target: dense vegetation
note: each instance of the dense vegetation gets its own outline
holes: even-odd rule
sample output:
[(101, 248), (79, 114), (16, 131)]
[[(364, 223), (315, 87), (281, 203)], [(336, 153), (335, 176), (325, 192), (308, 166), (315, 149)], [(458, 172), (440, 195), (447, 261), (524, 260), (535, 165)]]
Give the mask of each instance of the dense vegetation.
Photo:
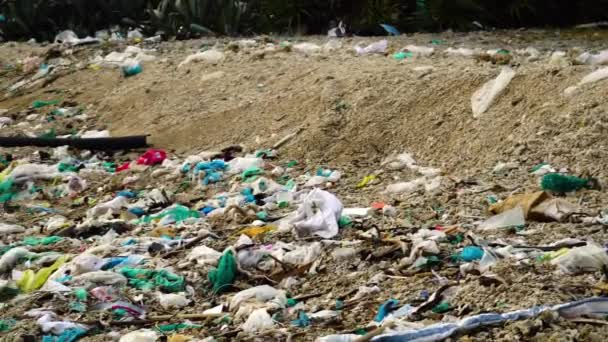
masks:
[(565, 26), (579, 23), (608, 19), (608, 0), (394, 0), (164, 0), (0, 0), (0, 27), (6, 39), (20, 39), (34, 37), (40, 39), (50, 39), (57, 31), (68, 28), (84, 35), (115, 25), (126, 27), (139, 27), (151, 34), (158, 31), (174, 34), (193, 31), (205, 34), (308, 33), (324, 33), (332, 21), (343, 20), (355, 31), (374, 33), (378, 23), (389, 23), (405, 31), (457, 29), (464, 30), (473, 28), (472, 22), (476, 21), (486, 26), (499, 28), (541, 26)]

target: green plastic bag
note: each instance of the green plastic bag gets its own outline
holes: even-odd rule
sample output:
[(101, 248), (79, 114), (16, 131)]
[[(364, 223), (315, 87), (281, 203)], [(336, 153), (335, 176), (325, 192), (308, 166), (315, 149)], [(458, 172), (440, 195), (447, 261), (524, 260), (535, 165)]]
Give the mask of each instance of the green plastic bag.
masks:
[(155, 288), (158, 288), (166, 292), (179, 292), (184, 290), (185, 286), (185, 282), (184, 277), (176, 275), (165, 270), (150, 270), (135, 268), (124, 267), (119, 270), (121, 274), (128, 278), (128, 284), (131, 286), (141, 290), (151, 290)]
[(54, 244), (62, 241), (63, 239), (62, 237), (54, 236), (48, 236), (46, 237), (41, 238), (33, 237), (28, 237), (24, 238), (23, 243), (23, 245), (32, 246), (45, 245), (43, 246)]
[(51, 105), (55, 105), (59, 104), (60, 101), (58, 100), (42, 101), (44, 100), (37, 100), (32, 103), (32, 107), (37, 109), (40, 108)]
[(249, 183), (253, 181), (257, 178), (257, 176), (263, 173), (263, 172), (260, 168), (254, 167), (253, 167), (246, 169), (242, 174), (242, 178), (245, 183)]
[(13, 180), (9, 178), (3, 182), (0, 183), (0, 203), (4, 203), (9, 201), (13, 199), (17, 194), (13, 186)]
[(213, 291), (216, 293), (221, 293), (228, 289), (229, 285), (231, 285), (236, 277), (237, 269), (237, 265), (232, 251), (228, 249), (222, 256), (219, 261), (217, 269), (212, 269), (208, 274), (208, 279), (213, 285)]
[(192, 210), (187, 207), (180, 205), (179, 204), (158, 214), (149, 216), (144, 216), (141, 220), (141, 222), (146, 223), (151, 223), (152, 221), (159, 220), (167, 216), (172, 216), (176, 223), (182, 222), (190, 218), (200, 218), (200, 213), (195, 210)]
[(585, 179), (574, 176), (565, 175), (557, 173), (549, 173), (544, 176), (541, 180), (541, 188), (546, 191), (549, 191), (559, 193), (566, 193), (576, 191), (586, 187), (590, 187), (590, 183), (588, 179)]
[(190, 329), (202, 328), (204, 326), (200, 325), (191, 324), (183, 323), (174, 323), (176, 324), (171, 324), (161, 325), (157, 327), (158, 331), (165, 333), (177, 331), (181, 330)]

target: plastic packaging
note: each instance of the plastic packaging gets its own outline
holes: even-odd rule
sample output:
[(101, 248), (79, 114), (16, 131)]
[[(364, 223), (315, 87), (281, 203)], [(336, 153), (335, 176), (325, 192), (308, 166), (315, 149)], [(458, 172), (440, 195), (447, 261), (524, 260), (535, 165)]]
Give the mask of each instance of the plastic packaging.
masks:
[(391, 194), (408, 194), (417, 191), (421, 186), (425, 184), (425, 178), (419, 178), (409, 182), (402, 182), (388, 185), (384, 193)]
[(176, 308), (181, 308), (186, 306), (191, 302), (183, 293), (173, 294), (167, 294), (157, 293), (159, 304), (165, 309)]
[(128, 333), (120, 338), (119, 342), (156, 342), (159, 336), (155, 331), (147, 329), (143, 329), (141, 330), (135, 331)]
[(8, 235), (17, 233), (21, 233), (25, 232), (25, 228), (19, 225), (4, 223), (0, 223), (0, 236), (4, 235)]
[(232, 250), (227, 250), (222, 256), (219, 261), (217, 268), (212, 270), (208, 273), (208, 277), (209, 281), (213, 284), (213, 291), (216, 293), (221, 293), (227, 290), (234, 280), (236, 276), (237, 270), (237, 265), (235, 260), (234, 255)]
[(90, 272), (98, 271), (101, 269), (105, 262), (103, 259), (91, 254), (81, 254), (75, 258), (71, 263), (73, 266), (72, 275), (78, 275)]
[(321, 48), (319, 45), (311, 43), (303, 42), (305, 43), (301, 43), (293, 45), (292, 49), (296, 52), (307, 56), (315, 54), (321, 52)]
[(514, 70), (509, 67), (504, 67), (498, 77), (486, 83), (477, 91), (473, 95), (471, 99), (473, 115), (476, 119), (488, 110), (498, 97), (502, 94), (516, 74)]
[(608, 310), (608, 298), (595, 297), (569, 303), (557, 305), (551, 307), (545, 306), (539, 306), (528, 309), (514, 311), (501, 314), (495, 313), (486, 313), (465, 318), (455, 322), (447, 323), (438, 323), (429, 325), (422, 328), (414, 329), (408, 329), (404, 331), (392, 331), (372, 338), (371, 342), (399, 342), (403, 341), (414, 342), (428, 342), (444, 340), (455, 334), (463, 334), (469, 331), (506, 322), (533, 318), (546, 311), (551, 311), (556, 312), (561, 316), (565, 318), (575, 318), (583, 316), (599, 316), (603, 317)]
[(482, 259), (484, 255), (484, 251), (482, 248), (475, 246), (467, 246), (460, 252), (459, 257), (462, 261), (469, 262)]
[(236, 309), (244, 302), (250, 299), (254, 298), (260, 302), (265, 302), (270, 300), (274, 298), (282, 292), (268, 285), (262, 285), (254, 287), (241, 291), (234, 295), (230, 301), (230, 305), (229, 306), (230, 310)]
[(141, 156), (137, 159), (137, 164), (140, 165), (148, 165), (148, 166), (160, 164), (167, 158), (167, 154), (164, 150), (156, 149), (149, 149)]
[(143, 71), (143, 67), (139, 61), (132, 59), (127, 59), (121, 66), (121, 71), (123, 76), (125, 77), (129, 77), (134, 76), (142, 72)]
[(486, 230), (497, 229), (499, 228), (516, 227), (525, 225), (524, 211), (520, 205), (514, 208), (492, 217), (488, 219), (479, 225), (477, 229)]
[(250, 333), (261, 332), (261, 331), (273, 328), (274, 327), (274, 323), (271, 317), (265, 309), (257, 309), (252, 312), (249, 316), (247, 320), (241, 327), (245, 333)]
[(77, 284), (81, 284), (88, 285), (87, 287), (91, 285), (108, 285), (125, 286), (127, 283), (127, 278), (120, 274), (112, 272), (106, 271), (96, 271), (94, 272), (90, 272), (80, 275), (73, 277), (71, 282)]
[(381, 40), (381, 41), (373, 43), (365, 47), (363, 47), (359, 45), (354, 46), (354, 48), (356, 55), (361, 56), (367, 55), (370, 54), (384, 54), (387, 52), (388, 46), (388, 41), (386, 40)]
[(223, 254), (215, 250), (206, 246), (202, 245), (203, 246), (198, 246), (193, 249), (187, 257), (187, 260), (191, 261), (195, 261), (199, 265), (209, 265), (213, 266), (217, 265), (219, 260)]
[(565, 254), (559, 256), (551, 261), (551, 264), (558, 266), (561, 271), (567, 274), (574, 275), (587, 272), (593, 272), (602, 270), (606, 266), (608, 266), (608, 255), (604, 249), (595, 243), (589, 243), (585, 246), (572, 248)]
[(0, 257), (0, 273), (4, 273), (10, 271), (19, 261), (19, 260), (27, 257), (34, 254), (28, 250), (24, 248), (20, 247), (16, 247), (11, 249), (5, 253)]
[(326, 191), (318, 189), (313, 189), (306, 197), (298, 208), (296, 216), (292, 221), (295, 227), (296, 231), (300, 236), (313, 235), (317, 235), (323, 238), (328, 239), (333, 237), (339, 233), (338, 221), (341, 216), (343, 207), (341, 202), (332, 194)]
[(558, 173), (551, 173), (545, 175), (541, 180), (541, 189), (549, 191), (559, 193), (564, 193), (576, 191), (588, 186), (589, 180), (573, 176), (565, 175)]
[(592, 54), (588, 52), (583, 53), (576, 58), (576, 61), (582, 64), (595, 65), (600, 65), (607, 64), (608, 62), (608, 50), (605, 50), (601, 51), (597, 54)]
[(17, 281), (17, 285), (22, 292), (28, 293), (36, 290), (42, 287), (46, 282), (50, 275), (54, 272), (66, 262), (67, 258), (66, 256), (62, 256), (54, 262), (54, 264), (48, 267), (43, 268), (35, 272), (31, 270), (26, 270), (23, 274), (21, 278)]
[(315, 261), (319, 257), (320, 257), (322, 252), (322, 248), (321, 243), (317, 242), (308, 245), (300, 246), (291, 251), (287, 252), (281, 257), (281, 261), (291, 265), (295, 265), (300, 266), (307, 265)]
[(414, 45), (407, 45), (404, 49), (408, 51), (414, 55), (414, 56), (425, 57), (431, 56), (434, 53), (435, 49), (431, 47), (418, 46)]
[(178, 69), (184, 66), (193, 62), (204, 62), (210, 64), (215, 65), (223, 61), (225, 57), (224, 53), (216, 50), (206, 50), (208, 51), (200, 52), (196, 53), (189, 56), (182, 62), (178, 65)]

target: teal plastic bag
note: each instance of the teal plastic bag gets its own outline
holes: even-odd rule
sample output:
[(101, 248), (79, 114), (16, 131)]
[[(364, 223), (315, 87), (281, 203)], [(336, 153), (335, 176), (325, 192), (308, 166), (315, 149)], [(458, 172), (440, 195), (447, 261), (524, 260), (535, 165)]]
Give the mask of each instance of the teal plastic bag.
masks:
[(590, 187), (590, 180), (581, 178), (574, 176), (566, 175), (558, 173), (549, 173), (544, 176), (541, 180), (541, 188), (546, 191), (549, 191), (559, 193), (566, 193), (576, 191), (586, 187)]
[(232, 251), (228, 249), (222, 256), (219, 261), (217, 269), (212, 269), (208, 274), (208, 279), (213, 285), (213, 290), (215, 293), (219, 293), (223, 292), (228, 289), (229, 285), (233, 283), (237, 273), (237, 265)]

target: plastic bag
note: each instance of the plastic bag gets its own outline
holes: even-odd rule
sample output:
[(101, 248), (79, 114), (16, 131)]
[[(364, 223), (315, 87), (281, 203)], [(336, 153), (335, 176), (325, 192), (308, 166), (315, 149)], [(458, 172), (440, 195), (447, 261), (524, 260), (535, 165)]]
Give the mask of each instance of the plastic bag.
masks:
[(265, 330), (270, 329), (274, 327), (274, 323), (271, 317), (265, 309), (257, 309), (251, 313), (247, 320), (241, 327), (245, 333), (250, 333), (259, 332)]
[(404, 49), (412, 53), (414, 54), (412, 55), (423, 57), (427, 57), (433, 54), (435, 50), (434, 48), (430, 47), (419, 46), (413, 45), (407, 45)]
[(321, 243), (317, 242), (308, 245), (300, 246), (291, 251), (287, 252), (281, 257), (281, 261), (288, 264), (300, 266), (307, 265), (313, 262), (320, 256), (322, 252), (322, 248)]
[(501, 228), (514, 227), (525, 225), (524, 211), (521, 206), (517, 206), (514, 208), (506, 211), (498, 215), (492, 217), (481, 223), (477, 229), (488, 230)]
[(120, 213), (121, 209), (126, 208), (128, 204), (128, 199), (122, 196), (119, 196), (111, 200), (100, 204), (99, 204), (92, 208), (87, 211), (87, 216), (90, 218), (95, 218), (103, 215), (110, 214), (116, 214)]
[(307, 56), (315, 54), (320, 52), (321, 51), (321, 47), (319, 45), (311, 43), (303, 42), (305, 43), (301, 43), (293, 45), (293, 51)]
[(296, 217), (292, 221), (299, 236), (313, 235), (317, 235), (323, 238), (328, 239), (333, 237), (338, 234), (339, 229), (338, 224), (343, 208), (342, 203), (332, 194), (326, 191), (318, 189), (313, 189), (306, 197), (298, 208)]
[(389, 194), (405, 194), (412, 193), (418, 190), (421, 186), (425, 184), (426, 182), (425, 178), (419, 178), (409, 182), (402, 182), (388, 185), (384, 192), (384, 193)]
[(157, 293), (159, 304), (165, 309), (176, 308), (181, 308), (186, 306), (191, 302), (183, 293), (173, 294), (167, 294)]
[(550, 173), (542, 177), (541, 182), (541, 188), (544, 190), (559, 193), (566, 193), (576, 191), (589, 186), (589, 180), (581, 178), (574, 176), (566, 175), (558, 173)]
[(228, 173), (232, 175), (232, 174), (236, 174), (241, 173), (248, 169), (253, 168), (263, 168), (265, 163), (262, 158), (250, 157), (239, 157), (235, 158), (228, 162)]
[(227, 250), (220, 259), (218, 265), (217, 269), (212, 270), (208, 273), (208, 277), (209, 281), (213, 284), (213, 291), (216, 293), (220, 293), (226, 291), (233, 282), (236, 276), (237, 270), (237, 265), (235, 260), (234, 255), (232, 250)]
[(507, 87), (516, 74), (514, 70), (509, 67), (504, 67), (498, 77), (486, 83), (477, 91), (473, 95), (471, 99), (473, 114), (475, 118), (479, 117), (489, 109), (496, 99)]
[(165, 151), (164, 150), (156, 149), (149, 149), (141, 156), (137, 159), (137, 164), (140, 165), (148, 165), (148, 166), (160, 164), (166, 159), (167, 155)]
[(4, 273), (10, 271), (19, 261), (19, 260), (35, 254), (24, 248), (20, 247), (16, 247), (11, 249), (5, 253), (0, 257), (0, 273)]
[(370, 54), (384, 54), (387, 52), (388, 46), (388, 41), (386, 40), (381, 40), (381, 41), (373, 43), (365, 47), (359, 46), (361, 45), (357, 45), (353, 48), (358, 56), (362, 56)]
[(604, 249), (595, 243), (589, 243), (585, 246), (570, 249), (568, 253), (559, 256), (551, 261), (551, 264), (557, 265), (562, 272), (573, 275), (588, 272), (593, 272), (602, 270), (604, 266), (608, 266), (608, 255)]
[(147, 329), (143, 329), (141, 330), (135, 331), (128, 333), (120, 338), (119, 342), (156, 342), (159, 336), (155, 331)]
[(17, 281), (17, 285), (22, 292), (28, 293), (38, 289), (42, 287), (46, 282), (50, 275), (54, 272), (66, 262), (67, 258), (65, 255), (56, 260), (54, 264), (48, 267), (43, 268), (35, 272), (31, 270), (26, 270), (23, 274), (21, 278)]
[(72, 260), (73, 269), (71, 273), (73, 275), (78, 275), (90, 272), (99, 271), (105, 263), (103, 259), (91, 254), (81, 254), (74, 258), (73, 262)]
[(222, 253), (219, 252), (213, 249), (203, 245), (204, 246), (199, 246), (194, 248), (187, 257), (187, 260), (191, 261), (195, 261), (199, 265), (210, 265), (214, 266), (218, 264), (219, 259), (222, 257)]
[(232, 310), (237, 308), (244, 302), (254, 297), (258, 302), (265, 302), (270, 300), (274, 298), (282, 292), (268, 285), (263, 285), (254, 287), (241, 291), (234, 295), (234, 297), (230, 301), (229, 309)]
[(607, 64), (608, 62), (608, 50), (605, 50), (601, 51), (597, 54), (592, 54), (588, 52), (583, 53), (576, 58), (576, 61), (583, 64), (594, 65), (598, 65)]
[(21, 233), (25, 232), (25, 228), (21, 226), (13, 224), (4, 223), (0, 223), (0, 236), (4, 235), (8, 235), (17, 233)]
[(182, 67), (193, 62), (203, 61), (207, 63), (215, 65), (223, 61), (225, 57), (224, 53), (216, 50), (206, 50), (208, 51), (200, 52), (196, 53), (189, 56), (183, 61), (178, 65), (178, 69)]
[(88, 286), (93, 285), (108, 285), (125, 286), (127, 283), (127, 278), (120, 274), (114, 272), (106, 271), (93, 271), (95, 272), (90, 272), (80, 275), (74, 277), (71, 282), (75, 284), (84, 284)]

